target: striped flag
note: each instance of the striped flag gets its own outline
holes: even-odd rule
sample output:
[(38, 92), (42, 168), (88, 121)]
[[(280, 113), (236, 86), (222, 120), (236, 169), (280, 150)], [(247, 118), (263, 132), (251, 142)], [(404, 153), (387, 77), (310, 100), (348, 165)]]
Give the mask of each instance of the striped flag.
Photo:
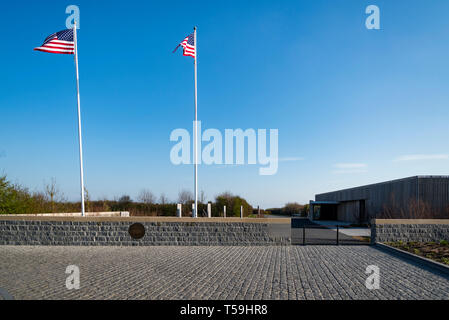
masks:
[(65, 29), (67, 30), (60, 31), (49, 36), (45, 40), (42, 46), (34, 48), (34, 50), (52, 53), (63, 54), (74, 54), (75, 49), (74, 48), (74, 44), (73, 29)]
[(174, 49), (173, 54), (181, 45), (183, 48), (183, 55), (186, 56), (190, 56), (196, 58), (194, 35), (194, 33), (193, 33), (188, 36)]
[(195, 106), (194, 131), (194, 201), (192, 213), (192, 217), (194, 218), (198, 217), (198, 148), (197, 144), (198, 140), (198, 123), (197, 100), (197, 49), (196, 51), (198, 41), (197, 40), (197, 29), (198, 28), (194, 27), (194, 32), (185, 38), (173, 51), (174, 54), (181, 45), (183, 48), (183, 56), (190, 56), (194, 58), (194, 102)]
[(81, 114), (79, 80), (77, 35), (76, 20), (75, 18), (73, 29), (66, 29), (52, 34), (45, 39), (43, 44), (39, 47), (34, 48), (33, 50), (59, 54), (73, 54), (74, 56), (77, 94), (78, 116), (78, 135), (79, 149), (80, 171), (80, 180), (81, 202), (81, 216), (85, 217), (85, 196), (84, 179), (83, 160), (82, 137)]

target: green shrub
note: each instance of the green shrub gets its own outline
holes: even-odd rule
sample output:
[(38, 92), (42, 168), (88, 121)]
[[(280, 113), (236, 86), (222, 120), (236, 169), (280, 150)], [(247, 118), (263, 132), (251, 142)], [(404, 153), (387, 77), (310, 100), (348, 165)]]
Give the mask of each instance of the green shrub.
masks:
[(223, 210), (223, 206), (227, 205), (226, 206), (226, 213), (227, 217), (240, 217), (240, 207), (243, 206), (243, 215), (246, 217), (253, 214), (253, 207), (244, 199), (238, 196), (232, 195), (229, 191), (221, 194), (216, 197), (215, 202), (212, 209), (212, 216), (222, 216)]

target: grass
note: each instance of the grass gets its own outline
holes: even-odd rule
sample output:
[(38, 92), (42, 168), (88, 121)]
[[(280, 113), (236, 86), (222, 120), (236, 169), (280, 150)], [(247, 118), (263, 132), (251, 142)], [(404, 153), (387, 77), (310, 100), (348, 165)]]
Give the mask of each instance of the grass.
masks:
[(444, 264), (449, 265), (449, 244), (447, 240), (442, 240), (438, 242), (404, 242), (400, 241), (394, 242), (387, 242), (386, 244), (401, 250), (405, 251), (439, 262)]
[(370, 242), (371, 238), (367, 236), (352, 236), (352, 238), (353, 238), (360, 241), (365, 242)]

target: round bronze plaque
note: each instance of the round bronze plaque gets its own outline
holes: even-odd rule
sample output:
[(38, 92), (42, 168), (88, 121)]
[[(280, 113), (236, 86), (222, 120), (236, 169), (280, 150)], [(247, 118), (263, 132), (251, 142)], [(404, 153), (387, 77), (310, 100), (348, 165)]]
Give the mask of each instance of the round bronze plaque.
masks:
[(134, 239), (141, 239), (145, 234), (145, 227), (140, 223), (133, 223), (129, 228), (129, 232), (130, 236)]

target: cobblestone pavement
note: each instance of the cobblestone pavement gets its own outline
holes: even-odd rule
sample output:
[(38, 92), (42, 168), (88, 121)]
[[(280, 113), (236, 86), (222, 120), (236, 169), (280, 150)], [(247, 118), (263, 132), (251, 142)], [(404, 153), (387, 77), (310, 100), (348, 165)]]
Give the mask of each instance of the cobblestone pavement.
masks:
[[(261, 247), (75, 247), (27, 246), (0, 246), (0, 287), (6, 290), (17, 299), (437, 299), (449, 299), (449, 277), (425, 267), (403, 260), (371, 246), (313, 246)], [(66, 277), (65, 270), (68, 265), (79, 265), (81, 289), (69, 291), (65, 286)], [(365, 272), (367, 265), (377, 265), (380, 269), (380, 290), (368, 290), (364, 283), (368, 276)]]

